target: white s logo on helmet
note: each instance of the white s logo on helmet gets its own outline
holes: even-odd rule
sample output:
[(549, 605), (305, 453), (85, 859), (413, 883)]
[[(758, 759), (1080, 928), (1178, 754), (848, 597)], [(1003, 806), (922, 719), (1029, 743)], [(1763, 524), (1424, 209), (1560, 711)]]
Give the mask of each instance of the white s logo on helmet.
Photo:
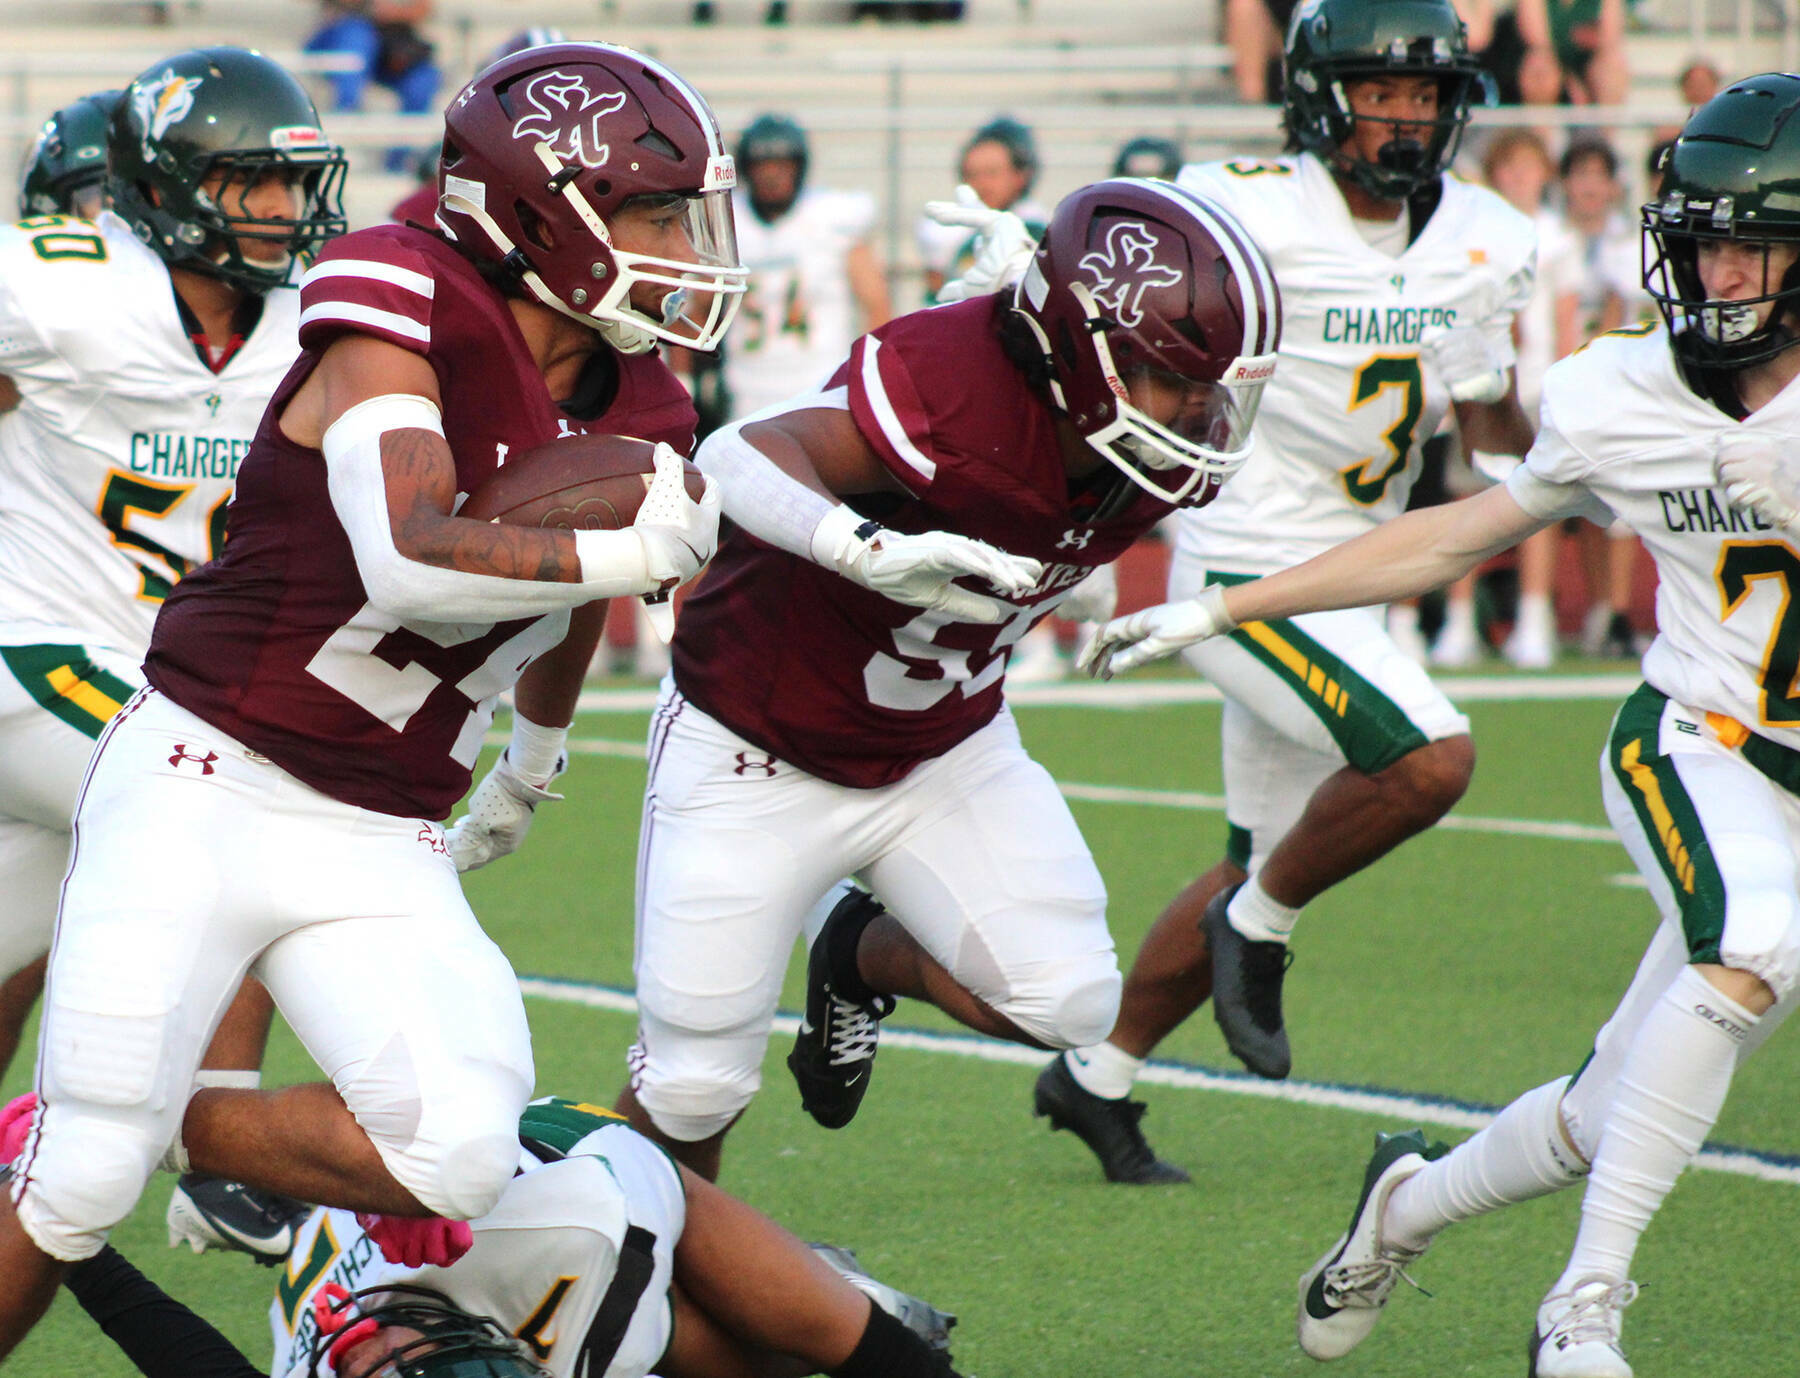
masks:
[(627, 96), (621, 91), (594, 94), (580, 75), (553, 70), (536, 75), (524, 86), (523, 95), (533, 108), (514, 123), (513, 138), (545, 141), (555, 153), (593, 170), (607, 165), (611, 145), (601, 137), (601, 121), (625, 107)]

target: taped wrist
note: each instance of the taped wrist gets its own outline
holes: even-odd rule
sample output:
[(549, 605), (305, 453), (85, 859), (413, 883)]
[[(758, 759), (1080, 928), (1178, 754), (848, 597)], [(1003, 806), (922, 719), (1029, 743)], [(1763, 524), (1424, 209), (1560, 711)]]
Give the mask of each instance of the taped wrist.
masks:
[(856, 1347), (843, 1363), (826, 1371), (830, 1378), (954, 1378), (954, 1373), (946, 1359), (935, 1352), (921, 1338), (872, 1302), (869, 1321)]
[(1225, 600), (1226, 585), (1215, 584), (1205, 586), (1195, 599), (1213, 617), (1214, 635), (1223, 635), (1236, 630), (1239, 624), (1226, 609)]
[(526, 783), (540, 789), (546, 786), (561, 772), (566, 762), (565, 748), (569, 732), (569, 727), (549, 727), (538, 724), (515, 711), (511, 740), (504, 755), (512, 771)]
[(815, 553), (822, 524), (835, 512), (848, 510), (785, 473), (767, 456), (743, 438), (740, 424), (714, 431), (694, 455), (697, 467), (720, 483), (724, 516), (755, 538), (790, 553), (825, 564), (830, 563)]

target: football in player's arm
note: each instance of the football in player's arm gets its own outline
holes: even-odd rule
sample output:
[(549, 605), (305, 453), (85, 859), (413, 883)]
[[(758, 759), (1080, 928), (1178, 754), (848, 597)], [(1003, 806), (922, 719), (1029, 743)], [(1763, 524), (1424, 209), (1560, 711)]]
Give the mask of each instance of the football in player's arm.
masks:
[(1536, 530), (1569, 515), (1618, 516), (1644, 540), (1658, 571), (1658, 635), (1643, 659), (1644, 685), (1620, 707), (1600, 771), (1608, 814), (1661, 911), (1662, 923), (1625, 996), (1582, 1069), (1522, 1095), (1488, 1128), (1433, 1162), (1421, 1135), (1391, 1136), (1378, 1145), (1353, 1226), (1302, 1280), (1299, 1340), (1315, 1358), (1337, 1358), (1368, 1335), (1401, 1273), (1449, 1223), (1587, 1180), (1580, 1229), (1570, 1259), (1538, 1308), (1532, 1370), (1542, 1378), (1631, 1378), (1621, 1341), (1621, 1313), (1637, 1294), (1628, 1276), (1638, 1240), (1716, 1119), (1739, 1061), (1767, 1038), (1791, 1006), (1800, 974), (1800, 895), (1796, 889), (1800, 722), (1791, 655), (1794, 588), (1800, 583), (1800, 348), (1800, 223), (1785, 190), (1800, 179), (1800, 77), (1776, 73), (1740, 81), (1692, 114), (1670, 154), (1661, 196), (1643, 208), (1651, 288), (1664, 325), (1618, 330), (1552, 367), (1546, 376), (1540, 434), (1523, 465), (1502, 485), (1456, 503), (1407, 514), (1294, 568), (1117, 619), (1096, 638), (1090, 665), (1107, 675), (1255, 621), (1402, 598), (1438, 586)]
[[(731, 233), (731, 163), (707, 104), (662, 64), (608, 44), (567, 44), (520, 53), (479, 74), (448, 108), (439, 216), (448, 233), (388, 225), (337, 238), (301, 285), (300, 358), (276, 390), (239, 473), (223, 552), (174, 586), (157, 617), (141, 691), (103, 734), (85, 784), (51, 960), (35, 1123), (0, 1221), (0, 1355), (12, 1349), (47, 1303), (63, 1266), (96, 1253), (157, 1164), (193, 1148), (241, 1180), (302, 1200), (462, 1220), (491, 1208), (516, 1166), (516, 1120), (532, 1086), (531, 1048), (514, 975), (470, 911), (440, 822), (465, 792), (498, 696), (548, 656), (523, 698), (541, 713), (506, 767), (537, 788), (547, 783), (584, 657), (563, 655), (572, 612), (604, 597), (661, 592), (698, 571), (716, 541), (717, 492), (689, 499), (676, 449), (692, 443), (693, 408), (653, 351), (659, 340), (712, 349), (729, 323), (743, 280)], [(491, 476), (505, 457), (587, 427), (665, 443), (636, 523), (617, 532), (528, 529), (457, 518), (457, 500)], [(207, 1088), (224, 1103), (209, 1143), (185, 1146), (179, 1134), (200, 1054), (227, 994), (252, 967), (332, 1082), (263, 1091)], [(594, 138), (638, 147), (629, 176), (592, 165)], [(569, 99), (576, 89), (614, 93), (599, 117)]]

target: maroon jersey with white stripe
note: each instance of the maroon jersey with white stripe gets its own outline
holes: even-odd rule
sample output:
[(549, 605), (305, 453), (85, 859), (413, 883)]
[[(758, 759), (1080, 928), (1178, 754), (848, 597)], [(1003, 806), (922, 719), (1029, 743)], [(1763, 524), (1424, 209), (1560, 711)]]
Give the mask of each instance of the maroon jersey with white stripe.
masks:
[[(948, 530), (1045, 562), (1044, 576), (1031, 592), (1004, 605), (1009, 615), (996, 624), (963, 623), (888, 599), (824, 568), (732, 529), (681, 613), (674, 648), (675, 683), (688, 699), (755, 745), (828, 781), (863, 788), (887, 785), (971, 735), (998, 712), (1009, 649), (1095, 567), (1112, 561), (1171, 509), (1144, 492), (1104, 522), (1082, 515), (1093, 501), (1071, 491), (1054, 425), (1056, 413), (1002, 354), (996, 328), (1001, 298), (984, 298), (903, 316), (858, 340), (822, 396), (800, 405), (847, 405), (861, 434), (912, 496), (850, 499), (850, 504), (901, 533)], [(1104, 484), (1118, 472), (1103, 464)]]
[(445, 242), (421, 230), (385, 225), (345, 236), (331, 243), (301, 285), (300, 358), (275, 394), (240, 471), (222, 556), (184, 579), (159, 615), (145, 670), (154, 687), (315, 788), (343, 802), (390, 814), (442, 819), (465, 792), (497, 695), (567, 631), (567, 613), (490, 624), (404, 623), (369, 604), (350, 544), (331, 504), (323, 455), (284, 436), (278, 418), (328, 346), (346, 333), (369, 335), (424, 356), (436, 373), (458, 490), (469, 494), (511, 454), (583, 430), (634, 435), (691, 451), (695, 418), (684, 388), (655, 356), (615, 357), (619, 372), (614, 400), (597, 417), (583, 422), (558, 409), (502, 296)]

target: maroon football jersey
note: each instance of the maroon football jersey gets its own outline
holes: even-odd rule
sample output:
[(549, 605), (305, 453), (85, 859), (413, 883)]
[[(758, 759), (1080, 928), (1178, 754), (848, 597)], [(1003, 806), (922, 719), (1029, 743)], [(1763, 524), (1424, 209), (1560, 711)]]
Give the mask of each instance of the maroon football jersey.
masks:
[[(673, 648), (676, 684), (691, 701), (757, 746), (822, 778), (853, 787), (885, 786), (967, 738), (998, 712), (1009, 649), (1094, 567), (1111, 562), (1171, 509), (1146, 493), (1104, 522), (1091, 520), (1070, 490), (1050, 406), (1003, 354), (995, 331), (999, 299), (983, 298), (906, 315), (859, 339), (827, 388), (844, 388), (858, 430), (911, 496), (898, 501), (856, 498), (849, 503), (901, 533), (949, 530), (1045, 562), (1044, 577), (998, 624), (971, 624), (895, 602), (813, 563), (731, 529), (709, 569), (683, 607)], [(963, 581), (992, 596), (991, 586)]]
[(565, 634), (567, 613), (490, 624), (402, 623), (368, 604), (350, 544), (331, 504), (323, 455), (284, 437), (277, 419), (331, 342), (347, 332), (371, 335), (423, 355), (435, 369), (459, 492), (471, 493), (511, 454), (582, 431), (635, 435), (691, 451), (695, 416), (685, 391), (658, 358), (619, 358), (619, 389), (603, 415), (584, 423), (558, 410), (503, 298), (448, 244), (420, 230), (387, 225), (346, 235), (329, 245), (301, 285), (300, 357), (274, 396), (241, 468), (221, 557), (183, 579), (161, 609), (144, 671), (154, 687), (320, 791), (349, 804), (403, 816), (444, 818), (465, 791), (498, 694)]

